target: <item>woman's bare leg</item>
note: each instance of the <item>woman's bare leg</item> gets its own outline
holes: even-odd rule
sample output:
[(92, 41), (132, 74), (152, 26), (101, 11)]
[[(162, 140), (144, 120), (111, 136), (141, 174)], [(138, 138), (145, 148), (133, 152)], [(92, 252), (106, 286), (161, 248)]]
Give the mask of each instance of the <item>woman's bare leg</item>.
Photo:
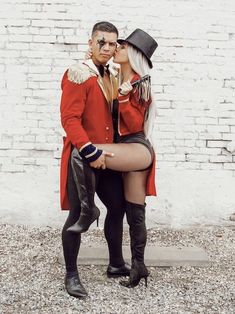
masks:
[(136, 143), (119, 143), (115, 144), (95, 144), (96, 147), (105, 151), (109, 152), (114, 153), (114, 157), (106, 157), (106, 167), (113, 170), (125, 172), (146, 169), (151, 164), (152, 160), (152, 156), (147, 147), (142, 144)]

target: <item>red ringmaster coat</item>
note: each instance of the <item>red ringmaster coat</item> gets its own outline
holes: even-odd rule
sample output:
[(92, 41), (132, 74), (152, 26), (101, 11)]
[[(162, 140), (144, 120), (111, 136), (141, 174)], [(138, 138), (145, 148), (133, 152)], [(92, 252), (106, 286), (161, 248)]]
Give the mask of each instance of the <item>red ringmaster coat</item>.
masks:
[[(108, 103), (102, 79), (97, 69), (92, 60), (87, 60), (81, 64), (77, 64), (71, 67), (64, 74), (61, 85), (62, 89), (61, 106), (61, 122), (67, 137), (63, 137), (64, 143), (61, 161), (60, 184), (60, 197), (62, 209), (69, 209), (69, 205), (67, 191), (67, 180), (68, 164), (72, 145), (78, 148), (89, 142), (95, 143), (113, 143), (113, 132), (112, 117), (110, 107)], [(148, 179), (146, 191), (146, 195), (156, 195), (155, 182), (155, 166), (153, 165)], [(136, 121), (140, 119), (140, 115), (133, 109), (133, 114), (131, 120)], [(111, 80), (115, 83), (115, 74), (111, 69)], [(122, 128), (123, 122), (120, 121), (120, 127)], [(129, 133), (133, 133), (131, 129)]]

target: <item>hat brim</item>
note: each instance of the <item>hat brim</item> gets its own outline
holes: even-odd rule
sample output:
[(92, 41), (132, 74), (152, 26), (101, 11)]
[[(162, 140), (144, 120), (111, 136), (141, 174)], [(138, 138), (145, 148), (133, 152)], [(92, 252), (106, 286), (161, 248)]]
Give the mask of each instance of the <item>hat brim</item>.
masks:
[(119, 39), (118, 38), (117, 43), (121, 44), (126, 41), (123, 39)]
[(130, 44), (131, 45), (136, 49), (139, 51), (141, 51), (146, 58), (148, 63), (151, 69), (152, 67), (153, 69), (153, 65), (151, 61), (141, 49), (136, 46), (132, 43), (127, 40), (122, 39), (118, 39), (117, 42), (117, 43), (121, 44), (125, 42)]

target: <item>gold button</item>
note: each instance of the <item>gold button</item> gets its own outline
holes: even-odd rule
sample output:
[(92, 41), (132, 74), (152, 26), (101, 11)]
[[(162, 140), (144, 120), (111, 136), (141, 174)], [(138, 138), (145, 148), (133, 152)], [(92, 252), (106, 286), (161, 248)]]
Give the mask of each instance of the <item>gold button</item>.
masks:
[(109, 130), (109, 127), (107, 125), (106, 130)]
[(106, 141), (110, 138), (106, 137)]

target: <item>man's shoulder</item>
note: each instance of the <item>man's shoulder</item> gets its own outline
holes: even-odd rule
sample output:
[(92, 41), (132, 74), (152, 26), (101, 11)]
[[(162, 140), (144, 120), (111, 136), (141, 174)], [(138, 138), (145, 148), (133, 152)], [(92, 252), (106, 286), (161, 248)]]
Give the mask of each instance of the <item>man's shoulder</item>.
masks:
[(78, 63), (71, 65), (68, 70), (67, 74), (68, 80), (77, 84), (81, 84), (88, 80), (91, 77), (96, 75), (92, 69), (86, 64), (83, 62), (78, 62)]

